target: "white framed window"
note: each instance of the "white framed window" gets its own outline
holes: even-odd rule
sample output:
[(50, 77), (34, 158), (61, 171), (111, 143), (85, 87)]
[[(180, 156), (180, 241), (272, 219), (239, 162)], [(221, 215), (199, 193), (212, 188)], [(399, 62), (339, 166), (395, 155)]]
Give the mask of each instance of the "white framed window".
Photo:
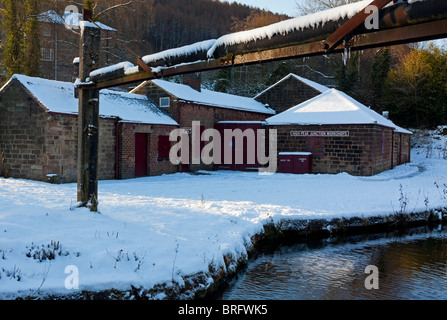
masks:
[(169, 108), (170, 106), (170, 98), (168, 97), (163, 97), (159, 99), (159, 103), (160, 107), (165, 108)]
[(53, 61), (54, 59), (54, 50), (52, 49), (45, 48), (41, 48), (41, 59), (44, 61)]

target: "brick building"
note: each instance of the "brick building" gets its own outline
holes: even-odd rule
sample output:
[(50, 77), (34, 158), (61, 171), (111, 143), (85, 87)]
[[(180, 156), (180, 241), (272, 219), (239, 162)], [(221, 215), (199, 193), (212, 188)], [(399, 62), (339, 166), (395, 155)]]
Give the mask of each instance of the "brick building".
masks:
[[(60, 15), (54, 10), (50, 10), (39, 15), (38, 20), (40, 24), (41, 59), (40, 70), (42, 78), (67, 82), (75, 82), (74, 73), (73, 60), (79, 56), (79, 30), (80, 14), (71, 13), (65, 12)], [(107, 66), (116, 63), (117, 52), (116, 37), (117, 30), (113, 28), (98, 22), (98, 24), (101, 29), (101, 43), (100, 62), (102, 66)], [(71, 29), (67, 28), (68, 25)]]
[[(191, 74), (183, 76), (183, 84), (175, 83), (162, 80), (156, 80), (146, 81), (130, 92), (141, 94), (146, 96), (156, 103), (176, 120), (180, 127), (188, 130), (191, 129), (193, 121), (199, 121), (201, 126), (201, 130), (214, 128), (218, 122), (225, 121), (262, 121), (276, 113), (263, 103), (259, 102), (252, 98), (238, 96), (209, 90), (201, 88), (200, 75)], [(190, 164), (189, 167), (183, 166), (183, 170), (187, 170), (212, 169), (212, 166), (203, 164), (197, 165)]]
[(330, 88), (294, 74), (290, 74), (266, 89), (254, 97), (254, 99), (262, 103), (267, 104), (278, 113), (285, 111), (326, 91)]
[(310, 152), (312, 156), (312, 173), (335, 173), (346, 172), (353, 175), (361, 175), (366, 176), (373, 175), (410, 161), (410, 147), (411, 131), (400, 128), (387, 119), (338, 90), (330, 89), (315, 97), (266, 120), (268, 130), (276, 129), (278, 136), (278, 153)]
[[(57, 175), (60, 182), (73, 182), (77, 180), (78, 101), (74, 96), (74, 84), (19, 75), (15, 75), (0, 90), (0, 174), (6, 174), (11, 177), (47, 181), (49, 175)], [(153, 175), (176, 172), (177, 168), (166, 158), (166, 150), (170, 149), (169, 133), (179, 126), (174, 120), (144, 96), (108, 90), (101, 90), (100, 96), (99, 156), (98, 173), (99, 179), (131, 178), (136, 176)]]

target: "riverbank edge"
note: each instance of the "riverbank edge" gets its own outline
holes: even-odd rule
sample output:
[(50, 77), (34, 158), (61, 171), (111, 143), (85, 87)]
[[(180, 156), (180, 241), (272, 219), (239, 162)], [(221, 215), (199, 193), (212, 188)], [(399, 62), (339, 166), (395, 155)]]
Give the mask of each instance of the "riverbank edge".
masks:
[(263, 231), (252, 236), (251, 243), (246, 244), (246, 253), (236, 257), (229, 255), (223, 257), (226, 266), (217, 267), (211, 264), (207, 273), (202, 272), (184, 277), (182, 283), (172, 282), (158, 284), (149, 289), (130, 285), (129, 289), (123, 290), (113, 289), (98, 291), (85, 290), (68, 295), (53, 294), (41, 292), (31, 296), (19, 297), (15, 299), (34, 300), (197, 300), (216, 299), (223, 290), (239, 275), (243, 272), (251, 261), (261, 254), (269, 252), (281, 245), (287, 245), (344, 236), (380, 233), (425, 226), (434, 227), (441, 225), (447, 225), (447, 207), (416, 213), (404, 213), (400, 212), (382, 216), (340, 218), (326, 219), (282, 219), (277, 222), (266, 222), (263, 226)]

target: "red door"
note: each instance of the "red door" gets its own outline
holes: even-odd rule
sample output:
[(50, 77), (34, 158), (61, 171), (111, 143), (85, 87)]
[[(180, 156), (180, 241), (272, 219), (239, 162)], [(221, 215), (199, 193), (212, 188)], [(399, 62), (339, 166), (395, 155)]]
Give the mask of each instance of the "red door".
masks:
[(135, 176), (138, 177), (147, 175), (147, 156), (148, 146), (147, 148), (148, 142), (148, 135), (144, 133), (136, 133), (135, 136)]

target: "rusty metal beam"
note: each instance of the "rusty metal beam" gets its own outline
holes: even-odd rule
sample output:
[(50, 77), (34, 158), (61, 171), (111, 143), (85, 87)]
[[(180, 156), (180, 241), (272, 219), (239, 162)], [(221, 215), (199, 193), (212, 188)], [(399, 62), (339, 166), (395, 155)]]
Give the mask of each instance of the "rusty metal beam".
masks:
[(370, 13), (365, 12), (368, 6), (375, 6), (379, 10), (385, 6), (393, 0), (374, 0), (365, 8), (355, 15), (338, 29), (334, 33), (329, 36), (325, 42), (325, 49), (328, 51), (332, 49), (341, 42), (344, 38), (350, 34), (358, 27), (365, 22), (368, 17)]
[(360, 35), (355, 36), (352, 43), (352, 50), (361, 50), (371, 48), (396, 45), (410, 43), (447, 38), (447, 20), (440, 20), (416, 25), (402, 27)]
[[(323, 40), (314, 42), (286, 47), (250, 53), (231, 55), (224, 58), (215, 59), (208, 61), (202, 61), (184, 65), (169, 67), (158, 73), (141, 72), (136, 74), (98, 82), (94, 84), (86, 85), (87, 87), (91, 86), (100, 89), (149, 80), (195, 72), (200, 72), (214, 70), (228, 67), (253, 64), (272, 61), (327, 54)], [(400, 44), (439, 39), (447, 37), (447, 19), (412, 25), (362, 34), (353, 36), (349, 44), (349, 48), (354, 51), (370, 48), (396, 45)], [(342, 43), (332, 49), (331, 53), (343, 52), (345, 48)]]

